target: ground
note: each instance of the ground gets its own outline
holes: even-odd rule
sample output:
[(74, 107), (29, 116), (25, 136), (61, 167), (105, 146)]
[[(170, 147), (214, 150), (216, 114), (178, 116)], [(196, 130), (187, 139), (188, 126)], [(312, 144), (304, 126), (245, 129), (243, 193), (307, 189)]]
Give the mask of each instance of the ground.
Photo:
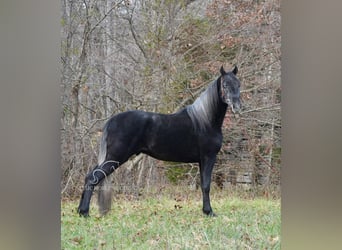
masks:
[(113, 201), (112, 210), (105, 217), (100, 217), (97, 208), (95, 196), (91, 205), (89, 218), (79, 217), (76, 212), (78, 201), (63, 200), (61, 210), (61, 249), (280, 249), (280, 199), (242, 197), (225, 191), (216, 190), (212, 192), (212, 206), (218, 217), (206, 217), (201, 210), (201, 191), (177, 191), (164, 191), (148, 195), (143, 195), (135, 198), (125, 195), (116, 195)]

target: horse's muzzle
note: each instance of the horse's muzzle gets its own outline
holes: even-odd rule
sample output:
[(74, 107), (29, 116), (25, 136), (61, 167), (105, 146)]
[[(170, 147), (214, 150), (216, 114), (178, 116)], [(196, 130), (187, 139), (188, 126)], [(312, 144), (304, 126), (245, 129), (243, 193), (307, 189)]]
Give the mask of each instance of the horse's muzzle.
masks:
[(235, 101), (237, 102), (233, 102), (232, 106), (231, 104), (231, 109), (234, 114), (236, 113), (240, 113), (241, 107), (240, 101)]

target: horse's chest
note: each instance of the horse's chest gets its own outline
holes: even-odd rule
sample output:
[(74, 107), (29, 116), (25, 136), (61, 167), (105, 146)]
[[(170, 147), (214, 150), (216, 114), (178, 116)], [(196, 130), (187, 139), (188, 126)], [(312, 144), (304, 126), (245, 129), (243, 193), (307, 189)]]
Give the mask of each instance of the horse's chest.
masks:
[(220, 133), (211, 133), (206, 135), (200, 136), (198, 141), (199, 143), (199, 147), (201, 152), (207, 154), (216, 154), (220, 151), (222, 144), (222, 134)]

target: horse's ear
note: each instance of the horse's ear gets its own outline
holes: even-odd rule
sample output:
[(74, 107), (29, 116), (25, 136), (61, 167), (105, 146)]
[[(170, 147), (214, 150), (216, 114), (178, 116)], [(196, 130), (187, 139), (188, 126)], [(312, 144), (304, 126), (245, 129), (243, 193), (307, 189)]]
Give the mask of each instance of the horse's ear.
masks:
[(238, 67), (235, 65), (233, 70), (232, 71), (235, 76), (238, 72)]
[(225, 75), (226, 73), (223, 67), (223, 64), (220, 69), (220, 71), (221, 75)]

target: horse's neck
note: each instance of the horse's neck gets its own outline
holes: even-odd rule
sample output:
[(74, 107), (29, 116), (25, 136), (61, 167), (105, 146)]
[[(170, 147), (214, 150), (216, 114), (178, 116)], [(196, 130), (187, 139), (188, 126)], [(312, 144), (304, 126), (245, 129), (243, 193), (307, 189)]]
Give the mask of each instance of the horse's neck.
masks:
[(217, 109), (214, 115), (214, 117), (213, 122), (214, 122), (213, 126), (216, 127), (221, 128), (224, 120), (228, 105), (222, 102), (221, 102), (217, 105)]

